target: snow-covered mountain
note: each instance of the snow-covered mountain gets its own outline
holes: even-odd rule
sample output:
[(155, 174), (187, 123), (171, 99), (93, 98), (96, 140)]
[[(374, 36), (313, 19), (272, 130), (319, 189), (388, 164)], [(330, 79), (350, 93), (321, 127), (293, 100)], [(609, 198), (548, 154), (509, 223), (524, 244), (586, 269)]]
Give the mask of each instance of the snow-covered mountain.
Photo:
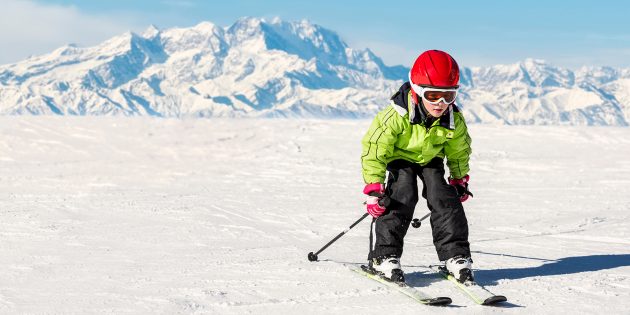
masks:
[(615, 69), (607, 67), (591, 68), (582, 68), (575, 72), (548, 64), (541, 60), (528, 59), (520, 63), (509, 65), (499, 65), (483, 68), (464, 68), (463, 88), (459, 100), (469, 121), (480, 122), (497, 122), (511, 124), (540, 124), (604, 125), (627, 126), (630, 121), (630, 69)]
[[(95, 47), (83, 48), (69, 45), (42, 56), (33, 57), (18, 63), (0, 66), (0, 114), (121, 115), (150, 115), (168, 117), (229, 117), (252, 116), (275, 117), (369, 117), (388, 103), (388, 98), (407, 77), (408, 68), (401, 66), (388, 66), (369, 49), (361, 50), (350, 48), (336, 33), (306, 21), (286, 22), (276, 19), (243, 18), (225, 29), (207, 21), (190, 28), (176, 28), (160, 30), (151, 25), (143, 34), (127, 33), (113, 38)], [(529, 59), (515, 65), (500, 65), (484, 68), (463, 68), (460, 105), (471, 122), (494, 122), (512, 124), (558, 124), (629, 125), (630, 119), (630, 69), (585, 68), (575, 72), (550, 65), (542, 61)]]

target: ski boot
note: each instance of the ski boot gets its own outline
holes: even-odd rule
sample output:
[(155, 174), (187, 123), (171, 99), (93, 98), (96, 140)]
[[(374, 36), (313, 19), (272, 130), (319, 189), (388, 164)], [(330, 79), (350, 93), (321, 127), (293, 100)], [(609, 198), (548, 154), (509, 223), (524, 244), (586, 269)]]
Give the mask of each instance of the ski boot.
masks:
[(474, 278), (472, 268), (472, 264), (473, 262), (471, 257), (463, 256), (464, 255), (459, 255), (454, 257), (447, 260), (445, 266), (448, 272), (452, 275), (460, 282), (465, 284), (470, 283), (474, 283)]
[(369, 269), (375, 274), (387, 280), (394, 282), (400, 283), (404, 283), (404, 274), (402, 270), (399, 258), (394, 256), (385, 256), (371, 259), (368, 265)]

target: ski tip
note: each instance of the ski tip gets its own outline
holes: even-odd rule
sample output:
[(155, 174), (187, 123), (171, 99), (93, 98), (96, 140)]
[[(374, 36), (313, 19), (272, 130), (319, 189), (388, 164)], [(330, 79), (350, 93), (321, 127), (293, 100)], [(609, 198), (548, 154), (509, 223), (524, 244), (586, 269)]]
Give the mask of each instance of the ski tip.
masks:
[(506, 302), (507, 300), (508, 299), (504, 296), (500, 295), (496, 295), (488, 298), (481, 304), (484, 305), (493, 305), (497, 303)]
[(437, 298), (433, 298), (421, 301), (425, 304), (435, 306), (445, 306), (451, 304), (452, 302), (451, 298), (447, 297), (435, 297)]

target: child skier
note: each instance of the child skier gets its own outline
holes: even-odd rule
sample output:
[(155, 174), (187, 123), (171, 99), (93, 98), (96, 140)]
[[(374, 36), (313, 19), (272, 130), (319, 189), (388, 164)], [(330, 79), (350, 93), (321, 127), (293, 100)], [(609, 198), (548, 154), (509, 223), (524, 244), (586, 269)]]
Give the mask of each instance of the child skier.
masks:
[[(409, 82), (405, 82), (391, 98), (391, 104), (376, 116), (362, 141), (362, 174), (366, 185), (362, 192), (367, 195), (367, 212), (373, 216), (370, 238), (369, 267), (375, 273), (396, 282), (404, 282), (404, 275), (401, 269), (400, 258), (403, 252), (403, 241), (412, 218), (418, 199), (417, 177), (423, 181), (422, 196), (426, 199), (431, 215), (430, 220), (434, 244), (440, 261), (444, 261), (446, 267), (460, 282), (473, 281), (472, 263), (468, 239), (468, 226), (462, 203), (472, 195), (468, 189), (469, 175), (469, 157), (471, 153), (471, 140), (463, 117), (454, 102), (457, 94), (459, 79), (459, 69), (455, 60), (447, 53), (437, 50), (430, 50), (421, 54), (415, 61), (409, 74)], [(448, 184), (445, 178), (444, 157), (450, 172)]]

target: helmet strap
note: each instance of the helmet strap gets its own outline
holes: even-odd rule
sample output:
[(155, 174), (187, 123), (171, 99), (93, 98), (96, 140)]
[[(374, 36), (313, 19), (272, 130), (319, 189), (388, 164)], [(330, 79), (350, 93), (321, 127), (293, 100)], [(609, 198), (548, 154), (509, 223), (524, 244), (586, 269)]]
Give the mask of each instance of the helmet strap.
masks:
[(419, 104), (420, 102), (420, 98), (418, 94), (412, 89), (411, 88), (412, 98), (412, 102), (416, 103), (414, 104)]

